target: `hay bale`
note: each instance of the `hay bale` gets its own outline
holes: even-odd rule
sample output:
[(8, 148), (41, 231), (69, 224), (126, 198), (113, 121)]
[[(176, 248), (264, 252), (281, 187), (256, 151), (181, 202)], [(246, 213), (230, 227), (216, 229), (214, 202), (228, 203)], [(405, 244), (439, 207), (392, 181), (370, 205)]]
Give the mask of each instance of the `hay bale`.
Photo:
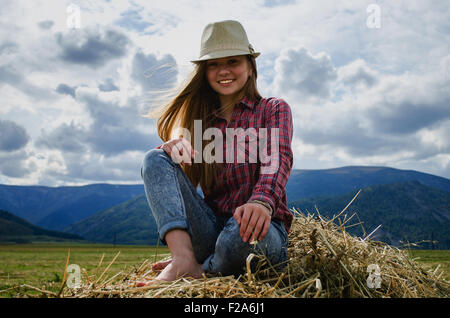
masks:
[[(426, 271), (416, 262), (408, 258), (406, 252), (383, 243), (351, 236), (345, 231), (345, 221), (339, 226), (334, 222), (338, 216), (331, 220), (325, 220), (321, 216), (305, 215), (294, 209), (290, 209), (295, 216), (289, 236), (288, 261), (283, 272), (278, 272), (264, 259), (252, 254), (248, 257), (246, 273), (238, 277), (231, 276), (223, 277), (205, 277), (201, 279), (181, 278), (172, 282), (161, 282), (143, 287), (136, 287), (136, 282), (155, 277), (156, 273), (152, 272), (150, 260), (145, 262), (128, 273), (119, 273), (112, 277), (101, 280), (93, 278), (86, 273), (81, 287), (74, 289), (65, 288), (59, 296), (66, 297), (216, 297), (222, 298), (243, 297), (332, 297), (446, 297), (450, 297), (450, 284), (442, 278), (442, 273)], [(252, 260), (259, 259), (258, 269), (252, 273), (249, 265)]]

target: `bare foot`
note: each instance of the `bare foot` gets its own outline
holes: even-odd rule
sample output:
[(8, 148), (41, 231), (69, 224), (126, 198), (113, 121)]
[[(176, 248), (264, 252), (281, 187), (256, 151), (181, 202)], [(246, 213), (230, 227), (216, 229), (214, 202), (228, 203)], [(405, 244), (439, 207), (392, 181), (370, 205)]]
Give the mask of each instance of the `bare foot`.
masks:
[(152, 265), (152, 270), (155, 271), (162, 271), (166, 266), (170, 264), (172, 260), (170, 259), (168, 260), (163, 260), (156, 263)]
[[(163, 260), (159, 261), (152, 265), (152, 271), (156, 272), (160, 272), (168, 265), (172, 262), (172, 259), (168, 259), (170, 260)], [(136, 282), (136, 287), (141, 287), (150, 285), (153, 283), (160, 282), (160, 280), (156, 278), (150, 278), (152, 279), (147, 279), (147, 281), (140, 281)]]
[[(203, 272), (201, 265), (197, 263), (194, 254), (191, 239), (188, 232), (182, 229), (174, 229), (169, 231), (165, 235), (165, 239), (171, 253), (172, 257), (171, 261), (161, 262), (153, 267), (156, 269), (162, 269), (161, 273), (152, 281), (173, 281), (181, 277), (202, 278)], [(139, 286), (144, 286), (152, 283), (150, 282), (143, 285), (142, 282), (138, 282)]]
[(202, 266), (194, 260), (187, 258), (173, 258), (173, 259), (154, 264), (154, 265), (162, 269), (161, 273), (155, 278), (149, 281), (145, 282), (141, 281), (136, 284), (137, 287), (141, 287), (150, 285), (153, 283), (164, 281), (173, 281), (181, 277), (189, 277), (197, 279), (201, 278), (203, 274)]
[(168, 281), (172, 281), (177, 279), (181, 277), (191, 277), (197, 279), (202, 277), (203, 271), (201, 265), (197, 263), (196, 259), (180, 258), (173, 258), (172, 260), (162, 271), (156, 278), (157, 280)]

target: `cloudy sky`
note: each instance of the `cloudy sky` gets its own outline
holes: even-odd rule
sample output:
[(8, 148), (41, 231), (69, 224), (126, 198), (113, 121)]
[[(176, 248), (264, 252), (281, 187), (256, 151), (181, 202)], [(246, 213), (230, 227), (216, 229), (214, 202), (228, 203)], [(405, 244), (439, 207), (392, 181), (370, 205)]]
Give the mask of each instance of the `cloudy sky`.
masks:
[(78, 185), (92, 183), (141, 183), (140, 166), (145, 152), (161, 143), (155, 128), (156, 120), (141, 116), (152, 105), (158, 105), (157, 92), (179, 85), (193, 68), (189, 61), (198, 57), (201, 33), (206, 23), (234, 18), (242, 23), (254, 48), (263, 54), (258, 58), (258, 85), (263, 97), (280, 96), (290, 104), (294, 118), (294, 169), (319, 169), (353, 165), (374, 165), (416, 170), (450, 178), (450, 4), (448, 0), (436, 1), (353, 1), (319, 0), (315, 1), (251, 0), (242, 1), (122, 0), (106, 1), (78, 0), (0, 1), (0, 184)]

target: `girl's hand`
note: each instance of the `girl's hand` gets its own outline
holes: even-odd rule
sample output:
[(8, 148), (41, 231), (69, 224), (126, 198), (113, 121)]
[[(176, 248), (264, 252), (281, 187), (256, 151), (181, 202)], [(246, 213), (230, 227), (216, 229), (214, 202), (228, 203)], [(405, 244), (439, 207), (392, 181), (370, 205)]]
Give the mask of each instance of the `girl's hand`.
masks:
[(173, 139), (169, 141), (165, 142), (161, 148), (171, 157), (174, 163), (185, 164), (192, 165), (192, 160), (197, 153), (198, 155), (198, 151), (194, 150), (191, 145), (189, 141), (183, 138), (179, 138), (177, 139)]
[[(240, 227), (240, 235), (243, 241), (248, 242), (246, 241), (252, 242), (255, 240), (259, 241), (263, 239), (267, 233), (270, 225), (271, 219), (270, 211), (264, 205), (257, 203), (247, 203), (235, 209), (233, 216)], [(250, 241), (249, 240), (250, 236), (251, 237)]]

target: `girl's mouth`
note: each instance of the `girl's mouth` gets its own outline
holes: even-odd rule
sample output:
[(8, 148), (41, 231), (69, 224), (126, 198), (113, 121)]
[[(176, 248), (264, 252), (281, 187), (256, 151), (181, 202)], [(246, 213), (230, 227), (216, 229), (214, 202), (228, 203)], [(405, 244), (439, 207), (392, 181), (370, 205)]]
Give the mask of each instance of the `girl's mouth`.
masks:
[(217, 82), (222, 86), (227, 86), (232, 85), (230, 84), (234, 82), (235, 81), (231, 79), (227, 79), (225, 80), (221, 80)]

